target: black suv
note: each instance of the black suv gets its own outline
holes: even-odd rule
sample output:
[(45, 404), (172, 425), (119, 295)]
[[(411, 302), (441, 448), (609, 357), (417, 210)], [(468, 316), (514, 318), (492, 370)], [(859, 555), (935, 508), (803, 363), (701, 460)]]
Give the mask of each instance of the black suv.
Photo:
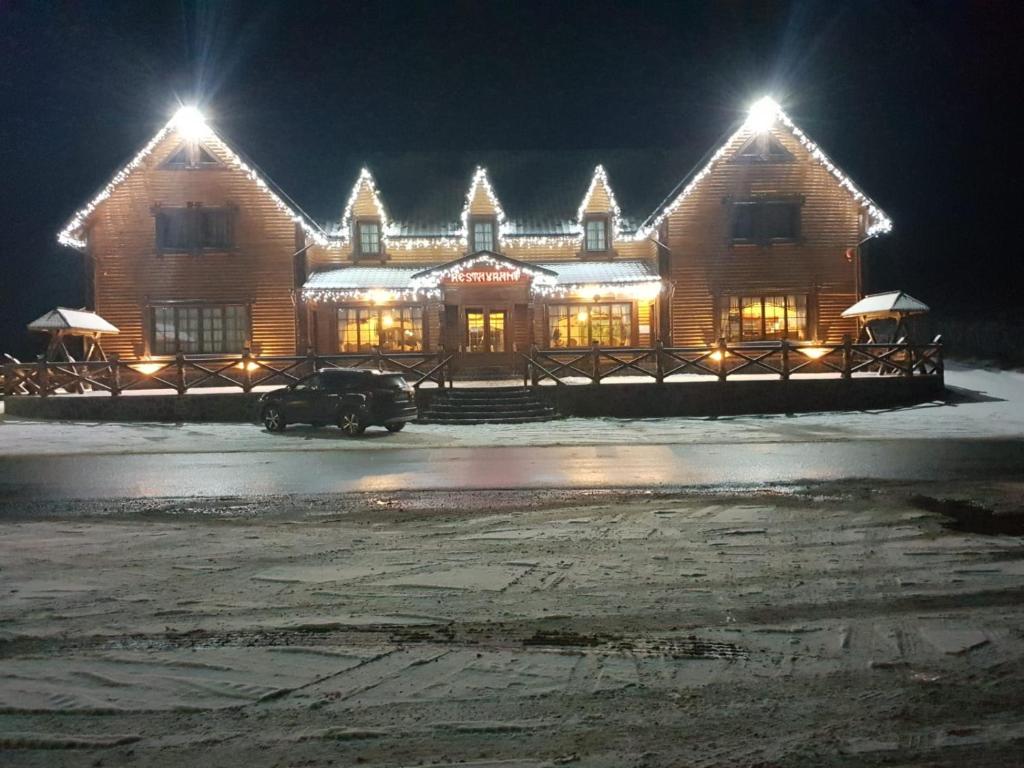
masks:
[(355, 369), (323, 369), (291, 385), (262, 395), (259, 401), (260, 417), (268, 431), (280, 432), (290, 423), (306, 423), (318, 426), (334, 422), (348, 435), (353, 437), (362, 434), (368, 426), (385, 426), (389, 432), (399, 432), (408, 421), (416, 420), (415, 391), (400, 374), (386, 373)]

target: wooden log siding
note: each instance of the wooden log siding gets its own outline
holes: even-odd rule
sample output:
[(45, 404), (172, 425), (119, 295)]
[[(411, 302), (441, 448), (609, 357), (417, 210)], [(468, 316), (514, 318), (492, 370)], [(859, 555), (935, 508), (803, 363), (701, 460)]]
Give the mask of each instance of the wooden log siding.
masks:
[[(795, 159), (791, 162), (765, 164), (732, 162), (728, 153), (663, 223), (660, 236), (670, 249), (668, 275), (675, 285), (671, 309), (671, 343), (679, 347), (712, 344), (719, 334), (717, 310), (718, 299), (729, 295), (808, 294), (809, 334), (829, 343), (838, 343), (845, 334), (857, 335), (856, 321), (839, 317), (842, 310), (857, 300), (857, 264), (847, 260), (846, 251), (864, 238), (860, 208), (829, 172), (819, 165), (786, 130), (774, 130), (774, 134)], [(731, 244), (729, 199), (744, 199), (763, 195), (767, 197), (801, 197), (800, 235), (797, 242), (765, 246)], [(737, 152), (744, 143), (740, 139), (731, 150)]]
[[(210, 170), (166, 170), (159, 167), (180, 144), (173, 132), (135, 172), (131, 174), (93, 214), (88, 234), (89, 254), (95, 259), (94, 304), (97, 312), (119, 328), (122, 333), (104, 340), (105, 350), (126, 359), (134, 357), (136, 347), (146, 343), (148, 304), (172, 299), (250, 305), (251, 339), (262, 347), (263, 354), (295, 354), (296, 312), (292, 299), (293, 265), (296, 239), (295, 224), (247, 175), (231, 167), (223, 156), (224, 167)], [(180, 207), (196, 201), (207, 207), (230, 207), (235, 209), (233, 249), (224, 253), (182, 254), (157, 254), (153, 206)]]

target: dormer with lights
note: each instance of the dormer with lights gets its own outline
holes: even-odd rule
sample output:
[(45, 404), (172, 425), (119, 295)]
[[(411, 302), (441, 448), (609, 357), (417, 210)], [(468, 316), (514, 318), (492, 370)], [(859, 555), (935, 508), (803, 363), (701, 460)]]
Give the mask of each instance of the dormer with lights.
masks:
[(386, 232), (388, 225), (388, 218), (372, 175), (368, 169), (363, 168), (351, 192), (342, 218), (341, 231), (351, 244), (352, 260), (367, 262), (378, 261), (382, 262), (387, 259), (386, 244)]
[(475, 253), (483, 251), (498, 253), (500, 249), (501, 226), (505, 221), (505, 214), (489, 180), (486, 169), (479, 167), (475, 171), (467, 194), (461, 218), (463, 232), (466, 242), (466, 253)]
[(620, 231), (621, 212), (603, 166), (598, 164), (594, 170), (591, 181), (577, 213), (577, 219), (582, 236), (582, 246), (579, 254), (580, 258), (605, 259), (614, 256), (613, 244)]

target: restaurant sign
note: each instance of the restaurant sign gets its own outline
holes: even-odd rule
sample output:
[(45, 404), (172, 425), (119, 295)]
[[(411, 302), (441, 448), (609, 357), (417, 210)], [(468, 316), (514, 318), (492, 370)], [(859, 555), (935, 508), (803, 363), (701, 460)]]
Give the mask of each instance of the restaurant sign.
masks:
[(462, 270), (449, 274), (444, 281), (451, 284), (474, 285), (488, 285), (511, 284), (520, 282), (525, 277), (521, 268), (500, 267), (495, 269), (476, 269)]

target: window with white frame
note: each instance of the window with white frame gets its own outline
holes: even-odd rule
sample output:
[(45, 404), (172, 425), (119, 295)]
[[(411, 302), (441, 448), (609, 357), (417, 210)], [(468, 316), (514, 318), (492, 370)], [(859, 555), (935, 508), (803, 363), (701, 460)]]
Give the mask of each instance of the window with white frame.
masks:
[(771, 340), (803, 340), (808, 338), (808, 315), (806, 294), (771, 294), (769, 295), (737, 296), (723, 297), (721, 307), (720, 334), (730, 341), (737, 342)]
[(165, 304), (152, 307), (150, 338), (151, 354), (162, 355), (176, 354), (179, 350), (185, 354), (241, 354), (249, 334), (248, 308), (244, 305), (228, 304)]
[(585, 222), (585, 250), (592, 252), (602, 252), (606, 251), (608, 246), (607, 229), (607, 221), (603, 218), (588, 218)]
[(569, 348), (588, 347), (594, 344), (604, 347), (629, 347), (632, 342), (632, 303), (616, 303), (584, 304), (564, 304), (548, 305), (549, 347), (554, 348)]
[(422, 351), (424, 347), (423, 309), (419, 306), (403, 306), (399, 307), (339, 307), (337, 314), (338, 347), (340, 352), (359, 352), (372, 350), (378, 345), (386, 351)]
[(381, 239), (380, 224), (375, 221), (362, 221), (357, 223), (359, 239), (359, 253), (362, 255), (379, 255), (381, 252)]
[(209, 208), (198, 205), (191, 205), (187, 207), (169, 208), (160, 208), (155, 212), (156, 242), (158, 252), (179, 252), (194, 253), (202, 251), (228, 250), (234, 246), (234, 210), (226, 208)]
[(494, 220), (478, 220), (472, 222), (472, 237), (473, 251), (495, 251), (494, 224)]

